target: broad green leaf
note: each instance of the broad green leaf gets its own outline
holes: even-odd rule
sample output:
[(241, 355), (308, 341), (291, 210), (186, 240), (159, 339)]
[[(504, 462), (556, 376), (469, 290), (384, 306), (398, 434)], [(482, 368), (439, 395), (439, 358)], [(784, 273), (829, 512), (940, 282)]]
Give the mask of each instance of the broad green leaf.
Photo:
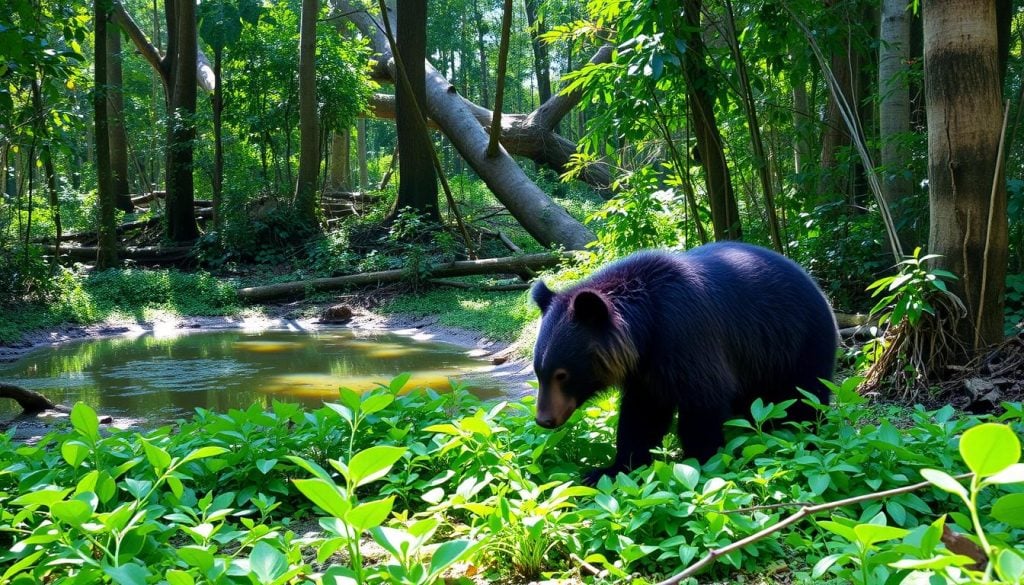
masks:
[(480, 435), (484, 437), (488, 437), (492, 435), (492, 430), (487, 421), (486, 421), (479, 417), (474, 416), (464, 418), (459, 421), (459, 426), (463, 429), (472, 433)]
[(852, 543), (857, 542), (857, 536), (853, 528), (835, 521), (828, 520), (824, 520), (817, 523), (819, 526), (839, 536)]
[(352, 486), (357, 487), (364, 485), (385, 476), (393, 465), (403, 456), (407, 449), (402, 447), (379, 445), (362, 451), (353, 456), (348, 465), (349, 474), (348, 478)]
[(135, 563), (129, 563), (114, 567), (104, 564), (103, 567), (104, 572), (111, 578), (113, 582), (119, 585), (147, 585), (147, 578), (151, 573), (147, 568)]
[(431, 557), (430, 566), (430, 576), (437, 576), (453, 564), (459, 561), (463, 554), (467, 552), (474, 543), (467, 540), (452, 540), (444, 543), (437, 548)]
[(51, 486), (46, 488), (40, 489), (23, 494), (10, 502), (11, 504), (20, 506), (41, 505), (49, 506), (56, 502), (63, 500), (68, 494), (72, 492), (72, 488), (62, 489), (57, 489)]
[(380, 393), (369, 395), (366, 399), (361, 402), (361, 409), (363, 413), (368, 414), (375, 413), (382, 410), (391, 404), (394, 400), (394, 394), (389, 394)]
[(147, 459), (156, 471), (158, 475), (168, 468), (171, 462), (171, 457), (167, 451), (160, 447), (152, 444), (146, 438), (142, 437), (141, 440)]
[(256, 462), (256, 467), (261, 473), (265, 475), (269, 473), (277, 463), (278, 459), (258, 459)]
[(195, 585), (195, 580), (189, 573), (179, 570), (171, 569), (166, 572), (165, 577), (169, 585)]
[(699, 483), (700, 475), (700, 471), (695, 467), (682, 463), (678, 463), (673, 466), (673, 476), (690, 490), (694, 490)]
[(289, 570), (289, 564), (285, 555), (266, 542), (260, 541), (253, 548), (250, 554), (250, 568), (255, 577), (263, 584), (270, 584)]
[(181, 462), (185, 463), (196, 460), (218, 456), (228, 452), (228, 449), (216, 446), (205, 446), (192, 451), (183, 458)]
[(962, 555), (953, 555), (945, 554), (926, 559), (903, 559), (890, 563), (889, 566), (899, 569), (920, 570), (928, 570), (937, 571), (952, 566), (967, 566), (975, 563), (975, 561), (969, 557)]
[(908, 530), (896, 527), (871, 524), (859, 524), (853, 529), (858, 541), (867, 546), (871, 546), (879, 542), (904, 538), (909, 532)]
[(83, 402), (79, 402), (74, 405), (70, 417), (72, 425), (76, 432), (94, 442), (100, 439), (98, 418), (94, 410), (89, 406)]
[(374, 501), (361, 503), (353, 508), (344, 516), (344, 520), (356, 530), (360, 532), (379, 526), (386, 520), (393, 508), (394, 496), (389, 497)]
[(996, 567), (998, 573), (1002, 580), (1007, 583), (1021, 583), (1024, 579), (1024, 559), (1013, 550), (1007, 549), (1003, 549), (999, 554), (997, 558)]
[(411, 373), (406, 372), (400, 374), (393, 379), (391, 381), (388, 386), (392, 393), (397, 394), (404, 388), (411, 377)]
[(1024, 493), (1011, 493), (1001, 497), (994, 502), (991, 512), (993, 518), (1015, 528), (1024, 528)]
[(328, 483), (333, 483), (330, 473), (317, 464), (299, 457), (290, 455), (286, 458), (301, 468), (305, 470), (314, 476)]
[(1016, 463), (1011, 465), (999, 472), (983, 480), (985, 484), (1001, 484), (1024, 483), (1024, 463)]
[(964, 461), (973, 472), (982, 478), (995, 474), (1018, 462), (1021, 456), (1021, 447), (1020, 442), (1013, 431), (1008, 425), (993, 423), (984, 423), (968, 429), (961, 437), (959, 449)]
[(94, 510), (90, 507), (88, 503), (79, 499), (72, 499), (53, 503), (50, 507), (51, 513), (55, 519), (66, 524), (77, 527), (91, 519)]
[(329, 514), (337, 518), (343, 518), (351, 508), (351, 504), (343, 498), (336, 485), (332, 483), (319, 478), (310, 479), (294, 479), (293, 482), (302, 493), (315, 504)]
[(63, 458), (73, 467), (78, 467), (88, 456), (91, 451), (90, 447), (80, 441), (74, 440), (67, 440), (61, 446), (61, 453)]
[(201, 571), (205, 572), (212, 568), (215, 560), (212, 552), (205, 547), (195, 546), (185, 546), (177, 549), (177, 554), (188, 566), (197, 568)]
[(959, 496), (965, 502), (970, 501), (966, 489), (952, 476), (940, 470), (926, 468), (920, 470), (921, 476), (927, 481), (942, 490)]
[(848, 557), (844, 554), (830, 554), (820, 559), (813, 567), (811, 575), (813, 579), (820, 579), (835, 563)]

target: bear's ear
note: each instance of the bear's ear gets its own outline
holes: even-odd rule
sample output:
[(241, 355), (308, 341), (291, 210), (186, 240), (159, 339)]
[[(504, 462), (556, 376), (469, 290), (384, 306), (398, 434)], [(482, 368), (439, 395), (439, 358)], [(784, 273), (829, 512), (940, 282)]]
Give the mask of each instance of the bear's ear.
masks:
[(592, 290), (581, 290), (575, 294), (571, 302), (573, 318), (586, 325), (599, 326), (604, 326), (612, 322), (613, 308), (609, 299), (600, 292)]
[(531, 292), (531, 297), (540, 309), (542, 313), (545, 313), (550, 305), (555, 293), (549, 289), (543, 281), (539, 280), (533, 285)]

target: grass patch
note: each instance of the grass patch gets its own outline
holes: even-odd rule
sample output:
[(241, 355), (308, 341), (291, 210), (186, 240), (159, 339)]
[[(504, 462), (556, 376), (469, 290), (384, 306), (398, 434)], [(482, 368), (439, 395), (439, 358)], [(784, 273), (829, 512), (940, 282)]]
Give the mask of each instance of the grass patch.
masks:
[(482, 332), (489, 337), (511, 342), (519, 338), (523, 333), (526, 326), (538, 318), (539, 310), (530, 303), (526, 292), (487, 292), (472, 290), (438, 288), (417, 294), (410, 294), (395, 298), (378, 309), (382, 314), (406, 314), (414, 316), (436, 316), (441, 325)]
[(53, 298), (44, 303), (27, 304), (7, 309), (8, 317), (0, 322), (0, 344), (18, 341), (25, 332), (56, 326), (65, 323), (90, 324), (115, 316), (142, 321), (151, 320), (153, 313), (200, 316), (229, 315), (238, 313), (241, 308), (237, 301), (234, 284), (217, 278), (206, 272), (187, 273), (176, 270), (144, 270), (125, 269), (100, 272), (82, 279), (71, 276), (63, 278)]

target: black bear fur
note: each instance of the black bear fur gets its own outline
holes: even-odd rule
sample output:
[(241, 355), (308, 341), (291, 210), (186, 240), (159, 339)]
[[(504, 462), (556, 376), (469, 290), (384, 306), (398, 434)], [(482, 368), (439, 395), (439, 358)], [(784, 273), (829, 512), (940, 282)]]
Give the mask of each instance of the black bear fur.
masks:
[[(651, 449), (660, 445), (678, 411), (677, 433), (686, 454), (704, 462), (724, 445), (723, 422), (746, 413), (756, 397), (774, 403), (802, 397), (795, 389), (801, 387), (827, 404), (830, 391), (819, 380), (832, 378), (838, 337), (834, 316), (824, 294), (799, 265), (775, 252), (752, 245), (730, 242), (704, 245), (684, 253), (657, 251), (640, 252), (608, 265), (566, 291), (555, 293), (542, 282), (536, 283), (530, 294), (543, 313), (533, 360), (539, 382), (536, 423), (546, 428), (562, 426), (576, 408), (605, 387), (616, 386), (622, 390), (614, 464), (587, 474), (588, 482), (651, 462)], [(788, 411), (789, 420), (813, 420), (814, 409), (798, 400)]]

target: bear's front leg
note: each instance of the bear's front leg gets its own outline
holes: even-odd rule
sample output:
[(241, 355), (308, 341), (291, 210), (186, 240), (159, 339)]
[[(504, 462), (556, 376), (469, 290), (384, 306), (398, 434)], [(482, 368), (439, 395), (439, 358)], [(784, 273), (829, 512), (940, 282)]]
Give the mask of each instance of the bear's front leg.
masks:
[(627, 386), (622, 393), (616, 441), (617, 452), (614, 463), (610, 466), (591, 470), (583, 475), (583, 484), (594, 485), (605, 475), (613, 477), (620, 472), (627, 472), (637, 467), (650, 463), (652, 459), (651, 450), (659, 446), (670, 427), (675, 410), (674, 405), (656, 399), (641, 391), (630, 391)]

